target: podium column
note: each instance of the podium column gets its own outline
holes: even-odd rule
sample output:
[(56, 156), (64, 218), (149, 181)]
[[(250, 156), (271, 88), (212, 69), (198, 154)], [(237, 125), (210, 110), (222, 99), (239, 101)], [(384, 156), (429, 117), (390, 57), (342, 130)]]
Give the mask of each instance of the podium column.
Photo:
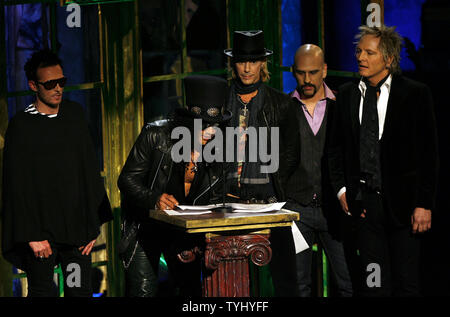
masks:
[(266, 230), (260, 233), (222, 235), (206, 234), (206, 246), (204, 255), (203, 290), (203, 297), (250, 297), (250, 292), (249, 259), (256, 265), (261, 266), (268, 264), (271, 259), (272, 253), (269, 240), (270, 230)]

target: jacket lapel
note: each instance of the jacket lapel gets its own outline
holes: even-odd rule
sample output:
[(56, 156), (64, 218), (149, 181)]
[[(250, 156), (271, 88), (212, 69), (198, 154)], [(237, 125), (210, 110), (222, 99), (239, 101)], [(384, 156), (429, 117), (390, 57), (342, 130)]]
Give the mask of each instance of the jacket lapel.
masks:
[(404, 89), (402, 87), (402, 81), (401, 77), (393, 76), (389, 96), (384, 126), (383, 130), (383, 134), (381, 140), (382, 144), (385, 139), (389, 139), (389, 135), (391, 134), (394, 127), (395, 118), (400, 115), (401, 107), (399, 107), (403, 99), (407, 94), (404, 93)]
[(361, 96), (361, 93), (358, 87), (358, 84), (352, 85), (350, 93), (350, 112), (352, 127), (353, 135), (355, 143), (355, 144), (359, 144), (359, 131), (360, 127), (359, 116), (359, 108)]

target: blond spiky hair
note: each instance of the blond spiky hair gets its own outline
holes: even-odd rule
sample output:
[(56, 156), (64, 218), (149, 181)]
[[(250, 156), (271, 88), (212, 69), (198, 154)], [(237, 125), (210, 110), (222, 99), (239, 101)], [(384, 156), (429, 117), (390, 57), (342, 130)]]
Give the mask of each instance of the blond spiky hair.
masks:
[(380, 38), (379, 48), (383, 56), (385, 62), (388, 62), (389, 57), (393, 57), (393, 60), (389, 68), (391, 74), (397, 74), (401, 73), (400, 64), (400, 55), (403, 39), (399, 34), (399, 33), (395, 31), (396, 27), (388, 27), (384, 25), (379, 26), (381, 27), (376, 27), (360, 26), (359, 29), (360, 32), (354, 37), (359, 41), (363, 37), (367, 35), (371, 35)]

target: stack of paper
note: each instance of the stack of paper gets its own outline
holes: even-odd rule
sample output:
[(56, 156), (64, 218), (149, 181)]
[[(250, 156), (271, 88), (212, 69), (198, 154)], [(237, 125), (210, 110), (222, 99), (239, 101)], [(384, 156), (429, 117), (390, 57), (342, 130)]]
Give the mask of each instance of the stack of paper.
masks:
[(248, 212), (255, 213), (264, 212), (275, 211), (279, 211), (284, 206), (285, 202), (278, 202), (280, 203), (264, 204), (251, 204), (233, 203), (225, 204), (233, 209), (233, 212), (243, 212), (250, 213)]
[[(232, 208), (232, 212), (241, 213), (258, 213), (274, 211), (279, 211), (284, 206), (285, 202), (278, 202), (280, 203), (264, 204), (254, 204), (232, 203), (226, 203), (225, 205)], [(170, 215), (195, 215), (211, 213), (213, 209), (217, 207), (222, 206), (222, 204), (211, 204), (209, 205), (199, 205), (195, 206), (181, 205), (177, 206), (176, 210), (165, 210), (166, 213)]]
[(165, 210), (165, 212), (169, 215), (197, 215), (211, 213), (211, 209), (217, 206), (218, 205), (212, 204), (210, 205), (198, 205), (194, 206), (184, 205), (179, 205), (177, 206), (177, 210)]

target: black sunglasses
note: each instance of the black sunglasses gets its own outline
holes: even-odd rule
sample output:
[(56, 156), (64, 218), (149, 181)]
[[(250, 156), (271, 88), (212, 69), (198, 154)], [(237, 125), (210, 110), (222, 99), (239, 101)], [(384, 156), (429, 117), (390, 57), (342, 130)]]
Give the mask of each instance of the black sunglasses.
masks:
[(36, 82), (38, 83), (42, 85), (43, 85), (46, 90), (50, 90), (55, 88), (57, 84), (62, 88), (63, 87), (64, 87), (67, 81), (67, 77), (63, 77), (61, 78), (44, 82)]

